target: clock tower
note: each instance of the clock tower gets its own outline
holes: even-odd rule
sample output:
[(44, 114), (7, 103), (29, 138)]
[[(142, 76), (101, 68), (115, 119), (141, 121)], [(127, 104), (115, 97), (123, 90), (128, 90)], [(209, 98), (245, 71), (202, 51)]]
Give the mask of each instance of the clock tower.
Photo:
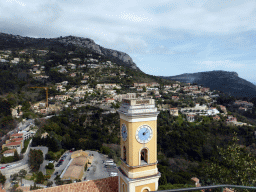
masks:
[(158, 181), (161, 175), (158, 171), (157, 166), (157, 117), (158, 113), (157, 109), (155, 105), (154, 99), (123, 99), (122, 105), (118, 111), (120, 118), (120, 129), (121, 139), (120, 143), (121, 149), (121, 165), (118, 169), (119, 181), (119, 192), (141, 192), (156, 191), (158, 188)]

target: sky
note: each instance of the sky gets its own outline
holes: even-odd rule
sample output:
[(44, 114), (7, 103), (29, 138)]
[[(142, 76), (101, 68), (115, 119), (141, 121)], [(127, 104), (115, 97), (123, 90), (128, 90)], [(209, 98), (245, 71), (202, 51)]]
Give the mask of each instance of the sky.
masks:
[(256, 42), (256, 0), (250, 0), (156, 0), (110, 0), (43, 0), (39, 1), (31, 0), (0, 0), (0, 32), (24, 36), (39, 38), (51, 38), (71, 35), (93, 39), (98, 44), (104, 47), (124, 52), (129, 54), (138, 67), (147, 74), (166, 76), (171, 76), (186, 73), (191, 73), (216, 70), (235, 71), (240, 77), (252, 82), (256, 83)]

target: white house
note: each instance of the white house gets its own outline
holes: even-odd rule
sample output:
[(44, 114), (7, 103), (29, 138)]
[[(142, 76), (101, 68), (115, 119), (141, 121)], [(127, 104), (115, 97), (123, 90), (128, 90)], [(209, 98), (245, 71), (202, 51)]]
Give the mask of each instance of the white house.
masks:
[(216, 108), (211, 108), (207, 110), (207, 114), (210, 115), (216, 115), (220, 113)]
[(5, 157), (14, 156), (15, 149), (10, 149), (8, 150), (4, 152), (3, 153), (4, 158)]

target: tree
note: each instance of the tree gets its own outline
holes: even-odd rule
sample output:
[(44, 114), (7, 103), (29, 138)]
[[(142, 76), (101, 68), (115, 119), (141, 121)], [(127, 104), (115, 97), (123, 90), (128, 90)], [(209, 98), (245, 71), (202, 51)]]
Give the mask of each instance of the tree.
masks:
[(43, 162), (43, 152), (40, 150), (38, 150), (34, 149), (36, 150), (31, 149), (29, 155), (29, 164), (32, 171), (34, 171), (34, 172), (39, 170), (40, 166)]
[(0, 182), (3, 186), (6, 180), (6, 177), (0, 172)]
[(44, 177), (43, 173), (41, 171), (37, 174), (36, 179), (36, 181), (34, 182), (42, 184), (44, 181), (45, 180)]
[(51, 187), (53, 185), (53, 181), (48, 181), (47, 183), (47, 187)]
[(19, 156), (17, 152), (17, 150), (15, 150), (14, 155), (14, 159), (12, 160), (17, 161), (19, 160)]
[[(215, 159), (212, 163), (206, 164), (202, 167), (202, 175), (206, 175), (205, 180), (209, 180), (213, 184), (225, 184), (227, 183), (233, 185), (244, 185), (242, 186), (255, 185), (256, 183), (256, 161), (252, 154), (247, 152), (236, 143), (239, 139), (235, 135), (232, 140), (232, 142), (226, 149), (218, 147), (219, 155), (219, 159)], [(218, 177), (215, 176), (218, 175)]]
[(22, 179), (25, 178), (25, 177), (27, 173), (27, 171), (23, 169), (21, 169), (18, 173), (18, 175), (21, 179), (21, 185), (22, 183)]
[(53, 163), (48, 163), (50, 164), (46, 165), (46, 168), (49, 169), (53, 169), (54, 168), (54, 164)]

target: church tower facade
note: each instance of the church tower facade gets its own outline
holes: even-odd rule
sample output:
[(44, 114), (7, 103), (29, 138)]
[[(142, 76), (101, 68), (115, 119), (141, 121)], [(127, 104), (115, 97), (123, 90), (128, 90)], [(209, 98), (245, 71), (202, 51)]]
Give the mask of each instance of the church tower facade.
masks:
[(121, 165), (118, 170), (119, 182), (119, 192), (141, 192), (156, 191), (158, 188), (158, 181), (161, 175), (158, 171), (157, 164), (157, 116), (159, 113), (156, 108), (154, 99), (124, 99), (122, 105), (118, 111), (120, 118), (120, 129), (121, 139), (120, 143), (121, 149)]

